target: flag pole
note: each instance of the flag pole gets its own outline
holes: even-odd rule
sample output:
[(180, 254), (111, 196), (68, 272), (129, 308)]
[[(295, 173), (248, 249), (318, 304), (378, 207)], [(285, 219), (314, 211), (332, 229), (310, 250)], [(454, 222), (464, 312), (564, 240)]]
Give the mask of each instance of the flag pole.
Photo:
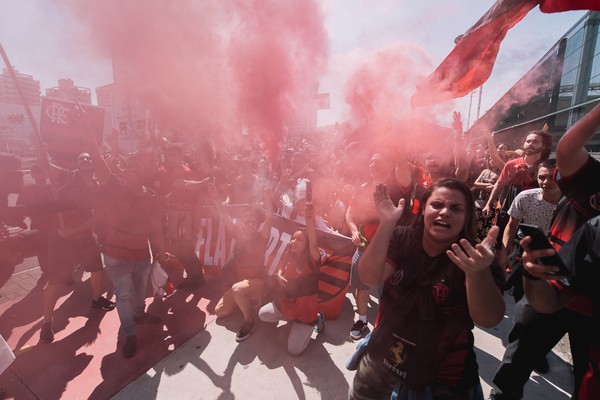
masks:
[[(37, 148), (40, 149), (39, 154), (43, 148), (44, 149), (39, 129), (35, 120), (29, 104), (27, 102), (14, 70), (3, 47), (0, 42), (0, 53), (10, 75), (13, 81), (24, 107), (34, 133), (34, 136), (37, 144)], [(56, 183), (50, 172), (50, 163), (47, 157), (41, 160), (38, 155), (37, 160), (49, 181), (53, 199), (57, 199), (56, 190)], [(62, 213), (58, 212), (59, 225), (61, 229), (64, 227), (64, 223)]]
[(18, 80), (14, 69), (8, 58), (8, 57), (3, 47), (0, 42), (0, 52), (3, 60), (11, 77), (16, 88), (19, 96), (24, 107), (32, 128), (38, 145), (42, 145), (42, 142), (39, 130), (30, 107), (27, 102), (21, 87)]

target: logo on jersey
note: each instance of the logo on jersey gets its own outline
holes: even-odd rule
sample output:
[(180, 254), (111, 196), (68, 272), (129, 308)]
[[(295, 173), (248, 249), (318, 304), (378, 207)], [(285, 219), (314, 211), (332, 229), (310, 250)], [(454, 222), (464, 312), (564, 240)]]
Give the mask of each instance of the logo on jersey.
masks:
[(436, 304), (444, 304), (447, 300), (449, 293), (449, 287), (446, 285), (444, 280), (440, 281), (442, 282), (438, 282), (433, 286), (432, 291), (433, 297)]

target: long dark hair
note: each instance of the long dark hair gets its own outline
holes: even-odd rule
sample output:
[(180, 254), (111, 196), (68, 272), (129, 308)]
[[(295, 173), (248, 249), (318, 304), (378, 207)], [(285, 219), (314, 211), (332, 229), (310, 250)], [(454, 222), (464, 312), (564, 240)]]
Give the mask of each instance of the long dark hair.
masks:
[(476, 242), (475, 203), (471, 192), (469, 188), (465, 183), (454, 178), (443, 178), (432, 184), (423, 195), (421, 199), (420, 206), (419, 215), (413, 224), (422, 229), (424, 226), (423, 211), (425, 208), (427, 202), (434, 190), (441, 188), (445, 188), (458, 191), (464, 196), (466, 204), (465, 221), (461, 234), (461, 238), (464, 238), (472, 242)]
[(299, 228), (294, 231), (294, 235), (297, 232), (301, 232), (305, 235), (306, 239), (306, 246), (302, 253), (298, 254), (292, 251), (291, 246), (287, 248), (284, 257), (284, 261), (283, 265), (285, 269), (289, 264), (296, 266), (303, 266), (306, 264), (311, 266), (313, 263), (310, 252), (310, 241), (307, 229), (305, 228)]
[(540, 160), (543, 161), (549, 158), (552, 151), (552, 136), (545, 132), (541, 130), (534, 130), (527, 133), (526, 137), (532, 134), (539, 136), (541, 140), (542, 144), (542, 148), (540, 154)]

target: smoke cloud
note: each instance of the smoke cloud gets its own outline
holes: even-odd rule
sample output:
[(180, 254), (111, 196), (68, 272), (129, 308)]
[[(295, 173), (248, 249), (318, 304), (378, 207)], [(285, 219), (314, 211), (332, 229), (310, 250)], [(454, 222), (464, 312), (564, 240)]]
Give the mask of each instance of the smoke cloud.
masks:
[(286, 124), (304, 101), (312, 100), (316, 94), (316, 84), (327, 63), (327, 37), (320, 8), (314, 0), (293, 0), (284, 2), (273, 0), (200, 2), (189, 0), (170, 2), (158, 0), (109, 0), (100, 2), (63, 1), (64, 5), (90, 26), (90, 35), (87, 39), (113, 59), (114, 81), (138, 99), (151, 112), (151, 117), (159, 126), (179, 131), (189, 138), (215, 133), (225, 142), (244, 132), (254, 134), (260, 138), (270, 153), (274, 154), (282, 140)]

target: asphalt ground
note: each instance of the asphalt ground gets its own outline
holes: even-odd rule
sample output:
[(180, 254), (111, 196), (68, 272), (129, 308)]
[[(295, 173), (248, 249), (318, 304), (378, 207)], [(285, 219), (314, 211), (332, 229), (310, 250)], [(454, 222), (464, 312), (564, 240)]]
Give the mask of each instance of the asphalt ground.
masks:
[[(148, 338), (133, 361), (122, 359), (119, 340), (112, 330), (118, 330), (118, 317), (114, 311), (98, 317), (88, 311), (87, 275), (75, 273), (76, 283), (65, 295), (60, 306), (68, 321), (54, 343), (50, 345), (37, 343), (41, 318), (41, 284), (37, 283), (41, 273), (33, 257), (18, 266), (0, 289), (0, 330), (16, 351), (18, 360), (0, 377), (0, 385), (8, 388), (7, 398), (26, 399), (80, 398), (149, 399), (345, 399), (354, 374), (343, 367), (357, 344), (347, 336), (355, 316), (353, 297), (348, 295), (338, 319), (327, 321), (325, 333), (315, 334), (306, 351), (301, 356), (290, 356), (286, 350), (288, 328), (285, 323), (274, 324), (258, 322), (252, 335), (242, 343), (235, 342), (235, 334), (241, 322), (241, 315), (236, 315), (217, 321), (212, 313), (219, 292), (210, 289), (220, 284), (213, 278), (196, 293), (180, 293), (168, 300), (148, 298), (149, 309), (164, 318), (164, 324), (147, 332)], [(524, 399), (539, 400), (568, 399), (572, 386), (572, 376), (569, 352), (563, 341), (549, 355), (550, 371), (542, 376), (534, 372), (526, 388)], [(506, 294), (507, 314), (502, 322), (494, 329), (475, 329), (477, 354), (484, 393), (488, 396), (492, 379), (503, 353), (511, 323), (513, 303), (511, 295)], [(48, 371), (52, 379), (45, 383), (31, 372), (30, 359), (35, 359), (37, 371)], [(371, 296), (369, 321), (374, 321), (377, 308), (377, 297)], [(15, 308), (32, 315), (9, 318), (4, 312)], [(86, 328), (99, 317), (98, 332), (88, 338)], [(84, 354), (89, 358), (84, 368), (68, 368)], [(65, 354), (62, 345), (69, 349)], [(75, 339), (82, 334), (85, 339)]]

